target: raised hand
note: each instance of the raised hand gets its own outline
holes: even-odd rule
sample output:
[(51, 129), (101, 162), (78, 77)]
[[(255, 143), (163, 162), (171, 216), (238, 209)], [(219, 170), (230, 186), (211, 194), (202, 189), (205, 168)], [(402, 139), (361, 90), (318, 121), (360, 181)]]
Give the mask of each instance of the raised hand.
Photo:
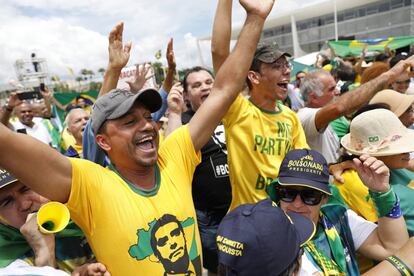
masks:
[(109, 44), (108, 48), (109, 54), (109, 67), (120, 70), (127, 64), (130, 56), (130, 52), (132, 43), (128, 42), (123, 45), (123, 29), (124, 25), (122, 21), (113, 28), (109, 35)]
[(402, 60), (399, 62), (393, 67), (388, 71), (385, 74), (389, 75), (388, 76), (388, 82), (390, 83), (394, 81), (398, 77), (402, 74), (406, 72), (406, 70), (410, 70), (411, 73), (414, 69), (414, 56), (412, 56), (404, 60)]
[(368, 187), (370, 191), (377, 192), (386, 192), (390, 189), (389, 180), (390, 173), (388, 168), (382, 161), (375, 158), (376, 157), (371, 157), (367, 155), (363, 155), (358, 158), (360, 159), (354, 158), (353, 160), (355, 165), (355, 169), (356, 169), (360, 178), (364, 184)]
[(246, 13), (252, 15), (256, 15), (264, 19), (266, 19), (272, 8), (274, 4), (275, 0), (239, 0), (240, 3), (246, 11)]
[(166, 57), (168, 65), (169, 70), (175, 70), (176, 66), (176, 62), (173, 47), (173, 38), (170, 38), (170, 39), (167, 46)]
[(183, 96), (183, 88), (181, 84), (182, 83), (175, 83), (169, 92), (167, 100), (169, 111), (173, 113), (182, 113), (185, 107)]
[(145, 63), (141, 67), (138, 63), (136, 66), (136, 70), (135, 77), (134, 81), (126, 81), (126, 82), (129, 86), (131, 92), (136, 93), (140, 91), (144, 86), (146, 81), (151, 78), (153, 77), (153, 75), (147, 76), (146, 76), (151, 67), (150, 66), (150, 65)]
[(18, 97), (18, 93), (16, 92), (12, 92), (9, 97), (8, 99), (7, 106), (8, 107), (12, 109), (13, 109), (17, 106), (21, 104), (22, 102)]
[(45, 89), (44, 90), (40, 90), (40, 94), (42, 95), (44, 99), (49, 99), (49, 101), (52, 97), (52, 93), (49, 89), (45, 87)]

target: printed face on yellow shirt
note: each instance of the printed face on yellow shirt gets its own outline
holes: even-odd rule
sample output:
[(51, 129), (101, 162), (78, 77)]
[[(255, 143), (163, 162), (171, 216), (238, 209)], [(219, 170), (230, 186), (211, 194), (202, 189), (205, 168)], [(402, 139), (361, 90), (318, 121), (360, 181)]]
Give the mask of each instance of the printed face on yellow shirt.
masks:
[(184, 256), (185, 252), (185, 247), (186, 245), (184, 235), (178, 224), (175, 222), (172, 222), (160, 227), (155, 234), (156, 243), (156, 247), (159, 254), (163, 259), (167, 259), (172, 262), (176, 262), (180, 258)]

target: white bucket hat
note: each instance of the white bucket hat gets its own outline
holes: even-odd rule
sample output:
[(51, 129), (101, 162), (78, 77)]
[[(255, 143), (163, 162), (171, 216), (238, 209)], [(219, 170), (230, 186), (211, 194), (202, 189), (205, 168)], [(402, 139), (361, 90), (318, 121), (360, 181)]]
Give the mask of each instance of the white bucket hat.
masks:
[(367, 154), (371, 156), (386, 156), (412, 152), (414, 151), (414, 130), (407, 129), (393, 112), (385, 109), (376, 109), (370, 111), (364, 112), (353, 119), (350, 126), (350, 133), (346, 134), (341, 140), (342, 146), (350, 153), (357, 155)]

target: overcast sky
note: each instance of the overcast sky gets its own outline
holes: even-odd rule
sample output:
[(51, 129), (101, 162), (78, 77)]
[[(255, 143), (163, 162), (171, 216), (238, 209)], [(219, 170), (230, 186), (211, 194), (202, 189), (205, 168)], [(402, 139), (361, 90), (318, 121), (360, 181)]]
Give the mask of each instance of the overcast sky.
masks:
[[(29, 58), (32, 52), (36, 53), (38, 57), (46, 58), (48, 63), (49, 77), (53, 75), (68, 75), (71, 67), (76, 74), (83, 68), (90, 69), (96, 72), (100, 67), (106, 67), (107, 59), (107, 35), (114, 25), (121, 20), (125, 23), (124, 34), (124, 41), (129, 40), (133, 41), (133, 46), (130, 64), (138, 62), (155, 61), (155, 52), (160, 48), (164, 54), (169, 37), (173, 37), (178, 68), (185, 68), (200, 64), (197, 48), (196, 39), (209, 36), (211, 32), (216, 0), (68, 0), (0, 0), (0, 83), (6, 83), (16, 78), (13, 65), (16, 59)], [(300, 7), (304, 0), (278, 0), (274, 7), (271, 16)], [(233, 24), (240, 24), (244, 19), (244, 10), (239, 7), (239, 3), (235, 0), (234, 7)], [(204, 60), (207, 65), (211, 64), (209, 53), (208, 44), (204, 42), (202, 46)], [(307, 4), (324, 0), (307, 0)], [(165, 57), (160, 60), (165, 64)]]

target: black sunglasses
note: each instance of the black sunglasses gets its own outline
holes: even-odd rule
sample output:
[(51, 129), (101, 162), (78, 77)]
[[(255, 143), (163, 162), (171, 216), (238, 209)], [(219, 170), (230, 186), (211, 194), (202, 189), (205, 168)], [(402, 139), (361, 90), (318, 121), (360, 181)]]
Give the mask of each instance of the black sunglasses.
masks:
[(294, 201), (296, 198), (299, 193), (302, 202), (308, 205), (313, 206), (319, 204), (321, 201), (324, 195), (325, 194), (321, 192), (316, 190), (310, 189), (298, 190), (279, 186), (276, 190), (277, 192), (278, 198), (282, 201), (290, 203)]

